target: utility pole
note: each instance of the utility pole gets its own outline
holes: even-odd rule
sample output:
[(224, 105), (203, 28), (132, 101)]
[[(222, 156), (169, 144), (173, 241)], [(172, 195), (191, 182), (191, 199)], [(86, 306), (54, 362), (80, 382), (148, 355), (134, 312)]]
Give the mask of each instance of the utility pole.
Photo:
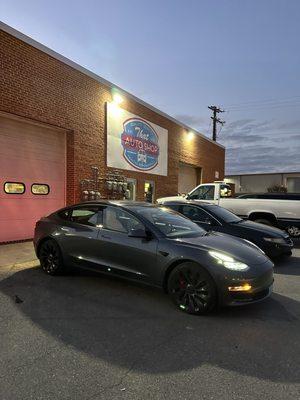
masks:
[(222, 113), (225, 111), (216, 106), (208, 106), (209, 109), (213, 111), (213, 115), (211, 118), (213, 121), (213, 133), (212, 140), (215, 141), (216, 141), (217, 137), (217, 123), (224, 125), (225, 123), (225, 121), (219, 119), (217, 116), (218, 113)]

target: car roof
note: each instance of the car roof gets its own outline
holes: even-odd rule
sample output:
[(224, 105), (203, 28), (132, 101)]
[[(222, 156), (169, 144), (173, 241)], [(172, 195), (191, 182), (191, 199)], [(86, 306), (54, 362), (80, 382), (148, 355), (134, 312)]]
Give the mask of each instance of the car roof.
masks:
[(88, 205), (115, 205), (125, 207), (153, 207), (158, 205), (156, 205), (151, 203), (138, 201), (122, 200), (106, 200), (102, 199), (104, 200), (94, 200), (78, 203), (65, 207), (66, 208), (71, 208), (83, 206)]
[(188, 200), (182, 199), (180, 200), (167, 200), (162, 203), (162, 205), (181, 204), (188, 204), (200, 206), (215, 206), (215, 204), (207, 202), (206, 202), (199, 200)]

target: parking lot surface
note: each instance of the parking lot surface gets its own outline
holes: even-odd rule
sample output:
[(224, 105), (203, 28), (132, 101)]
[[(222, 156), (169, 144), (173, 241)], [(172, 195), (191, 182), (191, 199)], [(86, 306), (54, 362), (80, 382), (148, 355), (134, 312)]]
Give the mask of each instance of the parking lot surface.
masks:
[[(37, 266), (37, 262), (26, 259), (24, 263), (3, 263), (0, 267), (0, 400), (55, 399), (89, 400), (96, 399), (276, 399), (300, 399), (300, 248), (294, 250), (293, 256), (276, 263), (274, 293), (266, 302), (243, 307), (222, 309), (209, 316), (201, 317), (187, 315), (175, 309), (165, 294), (155, 289), (86, 272), (80, 272), (58, 277), (46, 276)], [(28, 243), (25, 247), (26, 258), (30, 258), (26, 249), (32, 245)]]

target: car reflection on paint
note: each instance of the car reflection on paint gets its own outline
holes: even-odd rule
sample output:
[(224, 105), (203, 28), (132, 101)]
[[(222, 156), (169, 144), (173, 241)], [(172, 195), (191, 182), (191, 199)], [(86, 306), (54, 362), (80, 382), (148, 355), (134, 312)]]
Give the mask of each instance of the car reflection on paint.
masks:
[(209, 233), (185, 217), (167, 208), (146, 203), (123, 201), (97, 201), (77, 205), (59, 210), (37, 222), (35, 232), (34, 242), (36, 253), (45, 272), (52, 275), (58, 274), (68, 267), (89, 269), (111, 275), (138, 281), (160, 287), (168, 294), (179, 309), (192, 314), (203, 314), (211, 311), (219, 305), (236, 305), (256, 302), (268, 297), (272, 290), (273, 276), (273, 263), (262, 251), (240, 239), (218, 233)]

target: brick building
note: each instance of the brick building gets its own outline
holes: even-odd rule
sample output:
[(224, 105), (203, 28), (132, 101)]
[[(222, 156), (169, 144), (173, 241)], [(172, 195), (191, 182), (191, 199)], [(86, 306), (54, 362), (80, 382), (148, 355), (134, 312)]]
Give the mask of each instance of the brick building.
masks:
[[(101, 197), (112, 197), (108, 173), (117, 172), (129, 179), (130, 198), (144, 200), (147, 189), (153, 199), (189, 190), (198, 183), (222, 179), (224, 175), (224, 148), (166, 114), (10, 27), (4, 24), (0, 24), (0, 61), (1, 69), (0, 92), (0, 200), (2, 204), (0, 212), (0, 242), (23, 239), (31, 236), (34, 221), (51, 210), (81, 200), (83, 187), (81, 181), (91, 178), (91, 166), (99, 167)], [(124, 125), (119, 133), (117, 122)]]

